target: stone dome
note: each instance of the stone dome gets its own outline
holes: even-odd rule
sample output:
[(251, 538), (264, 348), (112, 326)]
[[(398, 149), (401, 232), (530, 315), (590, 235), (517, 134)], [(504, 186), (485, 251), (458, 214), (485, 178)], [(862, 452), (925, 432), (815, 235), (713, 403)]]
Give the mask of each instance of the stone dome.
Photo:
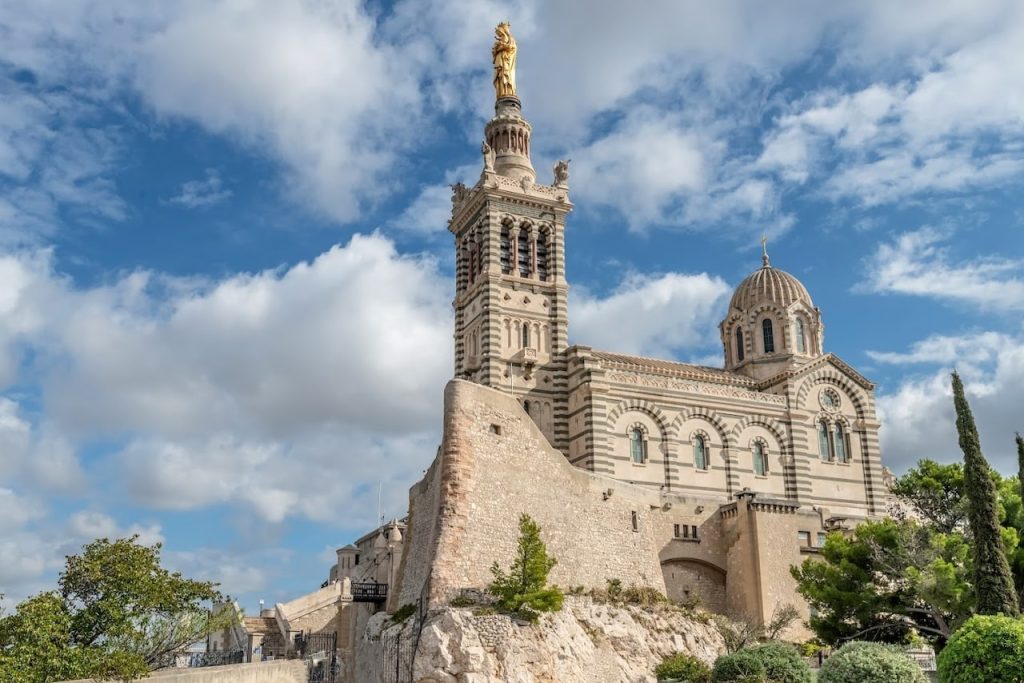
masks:
[(771, 266), (765, 257), (765, 265), (744, 279), (737, 287), (730, 302), (730, 309), (749, 310), (762, 303), (774, 303), (783, 309), (796, 302), (801, 302), (811, 309), (815, 308), (807, 288), (797, 278), (786, 272)]

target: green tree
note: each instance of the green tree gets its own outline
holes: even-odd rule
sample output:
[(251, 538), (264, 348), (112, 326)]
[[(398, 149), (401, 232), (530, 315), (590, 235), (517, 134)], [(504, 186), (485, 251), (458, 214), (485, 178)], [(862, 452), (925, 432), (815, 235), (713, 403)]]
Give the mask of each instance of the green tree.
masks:
[(520, 535), (514, 560), (507, 574), (495, 562), (491, 569), (494, 579), (488, 590), (498, 598), (498, 606), (504, 610), (515, 613), (534, 622), (541, 612), (561, 610), (564, 598), (562, 591), (556, 586), (547, 587), (547, 579), (550, 571), (558, 561), (549, 555), (540, 535), (540, 527), (527, 514), (522, 514), (519, 521)]
[(967, 500), (968, 521), (971, 529), (974, 572), (973, 578), (977, 612), (981, 614), (998, 614), (1017, 615), (1019, 611), (1018, 600), (1005, 550), (995, 485), (991, 475), (991, 469), (981, 451), (979, 435), (959, 375), (953, 372), (952, 381), (960, 448), (964, 454), (965, 489)]
[(903, 643), (914, 629), (941, 645), (958, 625), (970, 615), (973, 599), (970, 584), (969, 548), (961, 534), (943, 534), (915, 521), (886, 519), (862, 524), (850, 535), (830, 534), (818, 558), (808, 558), (798, 567), (792, 568), (798, 591), (815, 611), (808, 624), (823, 643), (834, 645), (855, 639)]
[(922, 459), (904, 475), (898, 478), (892, 487), (892, 493), (905, 503), (923, 520), (931, 524), (941, 533), (951, 533), (962, 529), (966, 516), (966, 502), (964, 494), (964, 472), (962, 463), (941, 464), (929, 459)]
[(160, 545), (143, 546), (134, 537), (112, 541), (103, 538), (85, 545), (81, 554), (68, 556), (56, 591), (42, 593), (20, 603), (13, 614), (0, 617), (0, 680), (16, 683), (41, 683), (84, 677), (131, 680), (168, 664), (170, 656), (227, 624), (231, 617), (227, 610), (213, 618), (208, 607), (221, 598), (215, 584), (187, 579), (160, 566)]
[(1024, 436), (1023, 438), (1019, 432), (1015, 434), (1015, 439), (1017, 448), (1018, 464), (1018, 477), (1019, 493), (1022, 500), (1024, 500)]

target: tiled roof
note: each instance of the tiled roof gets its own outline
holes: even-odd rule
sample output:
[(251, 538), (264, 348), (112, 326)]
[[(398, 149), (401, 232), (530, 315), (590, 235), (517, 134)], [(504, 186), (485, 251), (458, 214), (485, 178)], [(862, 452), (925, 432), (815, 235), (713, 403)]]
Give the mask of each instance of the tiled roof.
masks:
[(752, 387), (756, 384), (754, 380), (744, 375), (727, 371), (723, 369), (671, 361), (593, 350), (592, 354), (603, 366), (635, 371), (652, 373), (710, 382), (746, 387)]

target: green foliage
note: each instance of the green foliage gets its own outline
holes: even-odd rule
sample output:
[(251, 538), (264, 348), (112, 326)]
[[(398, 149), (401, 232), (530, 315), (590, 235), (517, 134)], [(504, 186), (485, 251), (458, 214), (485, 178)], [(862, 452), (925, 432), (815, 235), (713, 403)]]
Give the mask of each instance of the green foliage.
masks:
[(970, 616), (972, 604), (968, 547), (960, 534), (944, 534), (910, 520), (899, 521), (887, 519), (859, 525), (852, 535), (831, 534), (818, 558), (810, 558), (791, 570), (797, 581), (797, 589), (815, 611), (808, 624), (823, 643), (834, 645), (856, 638), (896, 643), (905, 642), (914, 629), (941, 643), (958, 624)]
[(965, 623), (953, 636), (938, 657), (939, 679), (944, 683), (1020, 683), (1024, 678), (1024, 620), (1005, 616), (975, 616)]
[[(390, 617), (390, 621), (395, 624), (404, 622), (414, 614), (417, 612), (417, 605), (413, 603), (407, 603), (398, 608)], [(454, 605), (455, 601), (453, 599), (452, 604)]]
[(870, 642), (850, 642), (842, 647), (824, 662), (818, 674), (818, 683), (928, 683), (919, 665), (896, 647)]
[(800, 655), (796, 648), (788, 644), (777, 642), (769, 642), (751, 647), (744, 651), (760, 660), (763, 665), (767, 678), (773, 683), (813, 683), (814, 679), (810, 668)]
[(622, 594), (623, 588), (621, 580), (617, 578), (606, 579), (606, 591), (608, 599), (614, 601), (619, 599)]
[(921, 459), (916, 466), (897, 479), (892, 487), (892, 493), (906, 503), (923, 519), (941, 533), (951, 533), (962, 529), (966, 516), (966, 501), (964, 495), (964, 472), (962, 463), (940, 464), (929, 459)]
[(739, 651), (721, 656), (715, 662), (712, 671), (712, 683), (768, 683), (767, 673), (764, 663), (760, 657), (750, 649), (744, 649)]
[(655, 675), (660, 680), (680, 681), (684, 683), (711, 683), (711, 672), (708, 666), (701, 660), (689, 654), (683, 653), (677, 653), (664, 659), (655, 669)]
[(1005, 549), (995, 484), (991, 475), (991, 470), (981, 451), (978, 432), (958, 374), (954, 372), (952, 376), (953, 393), (960, 447), (964, 454), (964, 472), (968, 519), (971, 528), (974, 573), (973, 578), (977, 612), (981, 614), (999, 614), (1017, 615), (1019, 611), (1018, 601)]
[(561, 610), (564, 598), (563, 592), (556, 586), (546, 587), (548, 574), (558, 561), (549, 555), (540, 535), (540, 528), (528, 515), (522, 514), (519, 522), (520, 534), (516, 554), (509, 572), (505, 573), (496, 562), (491, 569), (494, 579), (488, 590), (496, 596), (498, 607), (504, 611), (511, 612), (531, 621), (536, 621), (540, 613)]
[(39, 594), (20, 603), (13, 614), (0, 618), (0, 680), (18, 683), (36, 683), (86, 677), (132, 680), (166, 664), (170, 656), (230, 622), (227, 610), (212, 618), (207, 606), (220, 599), (214, 584), (186, 579), (160, 567), (160, 544), (151, 547), (136, 544), (136, 537), (114, 541), (100, 539), (85, 546), (82, 554), (69, 556), (59, 579), (59, 591)]

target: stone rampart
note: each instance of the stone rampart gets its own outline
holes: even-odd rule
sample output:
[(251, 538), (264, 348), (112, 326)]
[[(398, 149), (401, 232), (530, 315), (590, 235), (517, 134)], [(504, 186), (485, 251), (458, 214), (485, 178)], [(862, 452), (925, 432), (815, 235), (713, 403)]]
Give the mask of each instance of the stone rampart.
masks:
[[(301, 660), (292, 660), (196, 668), (178, 669), (169, 669), (155, 672), (141, 680), (159, 683), (306, 683), (308, 676), (306, 663)], [(64, 683), (94, 683), (93, 679), (81, 679)]]
[(414, 602), (424, 593), (431, 607), (444, 603), (466, 588), (484, 588), (492, 579), (490, 568), (494, 561), (505, 568), (510, 564), (518, 537), (518, 520), (522, 513), (528, 514), (542, 527), (542, 538), (558, 563), (550, 576), (551, 581), (566, 587), (604, 588), (609, 578), (666, 591), (658, 556), (665, 539), (658, 541), (655, 517), (662, 512), (659, 494), (572, 467), (560, 452), (552, 448), (515, 398), (503, 392), (462, 380), (452, 380), (445, 389), (444, 435), (439, 453), (427, 476), (410, 490), (410, 546), (399, 589), (401, 603)]

